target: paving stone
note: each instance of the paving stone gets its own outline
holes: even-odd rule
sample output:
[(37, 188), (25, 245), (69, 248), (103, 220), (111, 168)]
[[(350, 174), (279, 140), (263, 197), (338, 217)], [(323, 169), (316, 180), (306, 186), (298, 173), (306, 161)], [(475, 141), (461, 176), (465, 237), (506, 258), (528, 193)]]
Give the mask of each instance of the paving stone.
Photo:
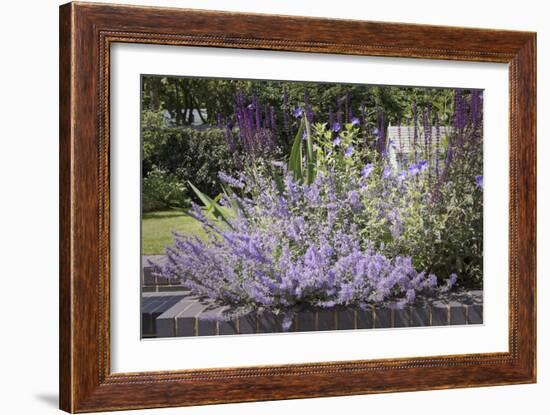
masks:
[(257, 333), (257, 321), (255, 312), (244, 316), (239, 317), (238, 322), (239, 334), (250, 334)]
[(297, 315), (298, 324), (297, 322), (297, 331), (301, 332), (308, 331), (316, 331), (316, 314), (314, 311), (310, 311), (302, 310)]
[(157, 285), (168, 285), (169, 283), (169, 278), (160, 276), (157, 276), (156, 278), (157, 282), (156, 280)]
[(395, 309), (393, 310), (394, 318), (394, 322), (393, 327), (410, 327), (411, 325), (411, 307), (407, 306), (406, 306), (402, 309)]
[[(297, 313), (288, 331), (322, 331), (338, 329), (351, 329), (380, 328), (458, 324), (483, 324), (483, 290), (475, 291), (454, 293), (449, 297), (451, 301), (444, 299), (419, 304), (402, 310), (383, 307), (375, 309), (359, 310), (342, 307), (329, 309), (307, 310)], [(142, 336), (169, 337), (178, 336), (246, 334), (259, 333), (273, 333), (281, 331), (282, 318), (267, 311), (259, 315), (253, 314), (241, 318), (237, 321), (223, 321), (207, 318), (197, 318), (203, 313), (217, 314), (216, 309), (208, 309), (208, 305), (202, 304), (202, 300), (192, 296), (180, 285), (166, 285), (155, 287), (163, 291), (153, 292), (154, 286), (142, 286)], [(167, 317), (166, 308), (180, 307), (178, 316)], [(181, 308), (185, 304), (187, 308), (183, 312)], [(186, 303), (180, 302), (184, 295)]]
[(265, 311), (257, 315), (258, 333), (275, 333), (281, 331), (279, 318), (280, 317), (269, 311)]
[(197, 335), (202, 336), (208, 335), (210, 336), (218, 334), (218, 318), (226, 309), (226, 307), (211, 307), (213, 308), (203, 310), (198, 317), (198, 330)]
[(193, 302), (182, 299), (156, 318), (156, 337), (173, 337), (177, 335), (176, 328), (176, 317), (193, 304)]
[(238, 334), (237, 325), (236, 321), (219, 321), (218, 324), (218, 329), (219, 335), (231, 335)]
[(374, 316), (373, 307), (369, 306), (364, 310), (357, 310), (356, 321), (357, 325), (357, 329), (372, 329), (374, 326)]
[(157, 288), (159, 292), (181, 292), (183, 287), (180, 285), (176, 286), (172, 285), (158, 285)]
[(447, 303), (442, 301), (434, 301), (431, 305), (431, 325), (436, 326), (449, 325), (449, 307)]
[(374, 328), (392, 328), (392, 323), (391, 318), (392, 310), (386, 307), (374, 308)]
[[(161, 297), (169, 297), (178, 295), (182, 297), (188, 297), (190, 298), (185, 298), (190, 300), (191, 296), (189, 295), (189, 291), (183, 290), (181, 290), (177, 292), (158, 292), (152, 293), (148, 292), (142, 293), (142, 297), (145, 298), (149, 298), (154, 297), (155, 299), (160, 301)], [(191, 297), (194, 299), (197, 297)]]
[(450, 309), (449, 314), (450, 319), (449, 324), (452, 325), (463, 325), (467, 324), (466, 315), (466, 308), (463, 304), (456, 301), (451, 301), (449, 304)]
[(176, 319), (176, 325), (177, 329), (176, 334), (178, 336), (193, 336), (197, 335), (197, 317), (202, 311), (209, 306), (197, 302), (193, 302), (190, 307), (187, 308), (180, 313)]
[[(292, 318), (292, 322), (288, 329), (284, 332), (297, 332), (298, 330), (298, 316), (296, 315)], [(282, 317), (281, 319), (281, 325), (282, 323)], [(282, 329), (281, 330), (282, 332)]]
[(481, 305), (472, 305), (468, 306), (468, 316), (467, 320), (468, 324), (483, 324), (483, 306)]
[(318, 325), (317, 330), (322, 331), (336, 330), (337, 328), (336, 323), (337, 325), (337, 313), (336, 309), (332, 308), (330, 309), (321, 309), (317, 311), (317, 317)]
[(145, 299), (142, 298), (141, 307), (141, 323), (142, 335), (150, 336), (155, 334), (155, 331), (153, 323), (153, 317), (152, 313), (161, 303), (161, 299), (153, 297)]
[(144, 267), (143, 270), (143, 274), (142, 285), (156, 285), (156, 278), (152, 273), (152, 267)]
[(428, 307), (421, 305), (413, 306), (411, 310), (411, 327), (427, 326), (431, 325), (430, 324), (430, 311)]
[[(356, 328), (356, 314), (363, 311), (356, 311), (355, 309), (347, 308), (341, 308), (337, 310), (337, 330), (347, 330)], [(319, 324), (321, 324), (321, 320), (319, 320)]]

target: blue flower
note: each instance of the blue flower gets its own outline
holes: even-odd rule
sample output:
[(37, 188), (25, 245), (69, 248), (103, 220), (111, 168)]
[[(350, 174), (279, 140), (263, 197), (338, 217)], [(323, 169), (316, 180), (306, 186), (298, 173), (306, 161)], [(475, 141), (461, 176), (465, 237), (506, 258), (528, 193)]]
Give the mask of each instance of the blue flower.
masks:
[(332, 125), (332, 131), (337, 132), (339, 132), (341, 129), (341, 124), (337, 122), (334, 122)]
[(296, 106), (293, 112), (293, 116), (296, 118), (298, 118), (302, 116), (303, 112), (301, 107), (300, 106)]
[(353, 146), (351, 145), (347, 147), (344, 153), (345, 158), (346, 157), (350, 157), (352, 155), (353, 151)]
[(375, 128), (372, 129), (372, 135), (376, 136), (377, 135), (379, 134), (379, 129), (375, 127)]
[(477, 175), (476, 177), (475, 175), (475, 179), (476, 187), (482, 189), (483, 189), (483, 176), (481, 175)]
[(408, 172), (402, 171), (398, 174), (397, 178), (399, 182), (400, 185), (406, 177), (407, 173)]
[(354, 126), (358, 126), (360, 125), (360, 121), (357, 117), (353, 117), (351, 120), (351, 125)]
[(428, 162), (425, 160), (421, 160), (417, 165), (417, 169), (418, 167), (419, 171), (424, 171), (428, 166)]
[(383, 171), (382, 176), (385, 179), (389, 177), (390, 177), (391, 173), (391, 169), (390, 168), (386, 166)]
[(341, 144), (341, 140), (340, 136), (336, 136), (336, 138), (332, 141), (333, 145), (338, 146)]
[(374, 167), (372, 163), (367, 163), (363, 168), (361, 172), (362, 177), (367, 178), (370, 174), (374, 168)]
[(418, 165), (413, 163), (411, 163), (408, 169), (408, 173), (410, 176), (414, 176), (420, 172), (420, 169)]

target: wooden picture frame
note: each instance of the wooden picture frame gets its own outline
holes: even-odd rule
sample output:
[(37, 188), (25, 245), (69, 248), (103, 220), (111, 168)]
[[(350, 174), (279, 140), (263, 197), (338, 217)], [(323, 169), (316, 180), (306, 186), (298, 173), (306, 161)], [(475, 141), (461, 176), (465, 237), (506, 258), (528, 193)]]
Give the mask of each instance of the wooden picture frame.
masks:
[[(70, 3), (60, 7), (60, 408), (69, 412), (83, 412), (329, 396), (527, 383), (536, 382), (536, 33), (343, 20), (80, 3)], [(110, 46), (116, 42), (340, 54), (505, 63), (509, 65), (510, 144), (509, 303), (509, 352), (375, 360), (292, 364), (276, 366), (135, 373), (110, 373), (110, 314), (109, 129), (109, 92)]]

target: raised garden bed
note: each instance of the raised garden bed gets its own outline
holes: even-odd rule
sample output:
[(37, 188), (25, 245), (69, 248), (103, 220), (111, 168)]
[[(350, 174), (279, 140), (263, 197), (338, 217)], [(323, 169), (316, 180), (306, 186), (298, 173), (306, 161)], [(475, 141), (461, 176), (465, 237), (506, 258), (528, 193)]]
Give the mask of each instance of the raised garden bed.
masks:
[[(447, 300), (441, 299), (420, 301), (416, 304), (402, 309), (395, 309), (384, 307), (370, 307), (365, 310), (340, 308), (298, 311), (288, 332), (327, 331), (336, 330), (369, 329), (482, 324), (483, 318), (482, 291), (465, 291), (451, 294)], [(219, 307), (201, 301), (186, 291), (170, 293), (143, 293), (143, 301), (150, 305), (142, 310), (143, 337), (180, 337), (267, 333), (281, 332), (280, 318), (268, 312), (247, 315), (232, 321), (216, 321), (215, 317), (225, 311), (224, 307)]]

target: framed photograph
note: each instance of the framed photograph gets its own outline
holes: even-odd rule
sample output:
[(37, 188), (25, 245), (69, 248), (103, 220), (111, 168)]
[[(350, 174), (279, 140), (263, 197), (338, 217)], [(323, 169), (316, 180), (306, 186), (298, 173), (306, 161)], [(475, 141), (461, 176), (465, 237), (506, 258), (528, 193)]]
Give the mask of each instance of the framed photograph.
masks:
[(98, 4), (70, 3), (60, 7), (60, 407), (68, 413), (527, 383), (536, 382), (536, 169), (536, 34), (525, 32)]

